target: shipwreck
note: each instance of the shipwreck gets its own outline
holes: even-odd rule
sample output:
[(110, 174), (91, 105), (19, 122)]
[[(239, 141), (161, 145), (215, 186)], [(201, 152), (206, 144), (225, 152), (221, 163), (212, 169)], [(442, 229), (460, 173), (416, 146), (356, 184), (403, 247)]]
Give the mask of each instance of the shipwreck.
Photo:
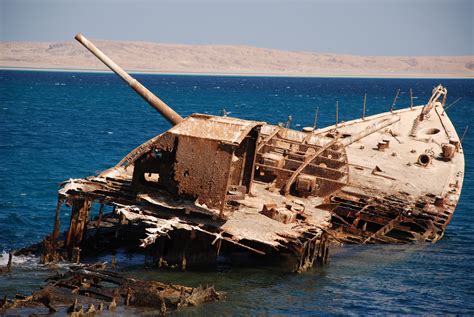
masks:
[[(113, 167), (93, 176), (65, 181), (60, 187), (53, 233), (45, 243), (44, 261), (62, 258), (74, 261), (105, 244), (107, 248), (120, 247), (132, 240), (150, 255), (156, 265), (176, 266), (181, 268), (214, 265), (220, 256), (238, 252), (245, 253), (256, 259), (284, 262), (291, 270), (300, 272), (327, 261), (330, 243), (407, 243), (421, 241), (435, 242), (441, 238), (452, 217), (461, 193), (464, 171), (464, 157), (461, 141), (445, 110), (447, 90), (440, 85), (433, 89), (433, 94), (426, 104), (388, 112), (322, 128), (306, 128), (302, 131), (293, 130), (286, 126), (222, 116), (196, 114), (183, 118), (111, 60), (79, 33), (75, 38), (120, 77), (164, 117), (173, 127), (133, 150)], [(72, 208), (69, 227), (61, 237), (60, 214), (63, 204)], [(97, 204), (98, 216), (92, 217), (91, 208)], [(113, 211), (106, 215), (106, 206)]]

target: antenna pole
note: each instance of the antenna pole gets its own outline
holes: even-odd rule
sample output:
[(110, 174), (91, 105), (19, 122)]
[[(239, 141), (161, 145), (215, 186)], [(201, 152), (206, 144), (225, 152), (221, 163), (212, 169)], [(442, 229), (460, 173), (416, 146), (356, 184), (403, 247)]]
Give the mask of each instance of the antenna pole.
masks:
[(447, 106), (445, 107), (444, 108), (442, 114), (444, 114), (446, 110), (453, 106), (454, 105), (462, 99), (462, 97), (457, 98), (454, 102), (453, 102)]
[(400, 92), (400, 89), (398, 89), (395, 97), (391, 107), (390, 112), (393, 112), (396, 102)]
[(292, 116), (290, 114), (288, 117), (287, 125), (286, 123), (286, 128), (289, 129), (291, 125), (292, 120)]
[(466, 135), (469, 128), (469, 126), (466, 126), (466, 127), (460, 140), (461, 145), (463, 141), (463, 140)]
[(412, 88), (410, 88), (410, 109), (413, 110), (413, 99)]
[(316, 130), (317, 126), (318, 115), (319, 109), (319, 105), (316, 110), (314, 122), (313, 129), (313, 133)]
[(364, 120), (365, 119), (366, 107), (366, 99), (367, 95), (365, 92), (364, 96), (363, 109), (362, 119)]

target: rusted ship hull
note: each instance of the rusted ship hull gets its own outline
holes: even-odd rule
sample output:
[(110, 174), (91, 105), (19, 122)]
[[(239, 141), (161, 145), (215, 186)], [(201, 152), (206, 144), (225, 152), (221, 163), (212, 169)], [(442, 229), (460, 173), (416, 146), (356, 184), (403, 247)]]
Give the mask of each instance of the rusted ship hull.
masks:
[[(253, 263), (272, 264), (281, 263), (290, 271), (305, 271), (317, 263), (322, 264), (327, 261), (329, 244), (327, 230), (330, 226), (328, 216), (325, 222), (312, 223), (281, 223), (258, 213), (257, 209), (249, 209), (247, 213), (224, 219), (208, 214), (201, 213), (191, 201), (173, 200), (165, 193), (141, 194), (137, 197), (131, 187), (131, 181), (109, 177), (90, 177), (85, 179), (69, 180), (59, 194), (57, 214), (61, 213), (61, 205), (71, 206), (71, 221), (66, 234), (53, 235), (49, 241), (45, 262), (62, 258), (77, 262), (85, 256), (101, 253), (114, 253), (119, 249), (147, 254), (149, 263), (158, 267), (168, 267), (181, 269), (214, 267), (222, 256), (229, 258), (236, 254), (246, 254)], [(100, 215), (91, 215), (95, 205)], [(106, 209), (112, 209), (111, 213), (104, 213)], [(99, 243), (106, 247), (97, 247)], [(54, 227), (59, 228), (59, 223)]]
[[(124, 221), (149, 223), (143, 246), (160, 245), (167, 255), (159, 254), (159, 260), (174, 263), (209, 264), (216, 260), (219, 253), (226, 249), (222, 244), (262, 255), (289, 253), (297, 259), (296, 271), (312, 265), (314, 260), (324, 262), (327, 255), (326, 240), (350, 243), (402, 243), (420, 241), (436, 241), (440, 239), (454, 212), (462, 187), (464, 163), (461, 143), (442, 106), (435, 106), (431, 117), (423, 119), (412, 137), (412, 125), (424, 108), (420, 106), (382, 114), (315, 131), (310, 134), (270, 125), (263, 126), (257, 142), (255, 157), (255, 177), (252, 192), (241, 197), (226, 197), (224, 212), (215, 211), (190, 200), (180, 199), (156, 187), (148, 187), (149, 192), (138, 193), (133, 184), (134, 162), (159, 146), (160, 135), (131, 152), (115, 167), (95, 177), (68, 181), (60, 192), (60, 201), (72, 202), (73, 207), (71, 227), (67, 243), (70, 255), (72, 248), (79, 246), (81, 229), (89, 214), (91, 202), (113, 205)], [(311, 216), (291, 224), (285, 224), (261, 215), (261, 211), (270, 203), (287, 204), (291, 201), (307, 206), (314, 204)], [(286, 196), (280, 194), (298, 169), (306, 163), (316, 177), (317, 185), (313, 192), (301, 194), (303, 185), (292, 183)], [(281, 168), (274, 165), (268, 153), (278, 156), (285, 153)], [(443, 147), (446, 143), (454, 146), (454, 152), (443, 155)], [(214, 117), (200, 117), (206, 120), (222, 120)], [(308, 151), (314, 160), (304, 158)], [(246, 208), (243, 214), (238, 206)], [(307, 260), (302, 259), (311, 252)], [(437, 181), (441, 175), (443, 182)], [(428, 161), (424, 164), (425, 155)]]
[[(216, 263), (219, 255), (243, 251), (262, 259), (292, 260), (289, 269), (303, 271), (328, 259), (328, 241), (351, 243), (400, 243), (439, 240), (452, 217), (460, 195), (463, 180), (464, 160), (461, 142), (444, 109), (447, 90), (440, 85), (436, 87), (426, 105), (389, 112), (320, 129), (291, 130), (288, 126), (232, 118), (197, 114), (182, 118), (113, 62), (82, 36), (78, 34), (77, 39), (123, 79), (169, 121), (174, 127), (139, 146), (127, 155), (115, 166), (95, 176), (65, 181), (60, 189), (51, 249), (56, 252), (54, 246), (59, 237), (60, 210), (63, 203), (72, 206), (71, 219), (63, 248), (57, 250), (71, 260), (77, 260), (92, 223), (100, 229), (105, 204), (113, 207), (113, 217), (121, 225), (139, 229), (140, 245), (153, 254), (157, 264), (184, 267)], [(99, 204), (99, 215), (92, 221), (92, 204)]]

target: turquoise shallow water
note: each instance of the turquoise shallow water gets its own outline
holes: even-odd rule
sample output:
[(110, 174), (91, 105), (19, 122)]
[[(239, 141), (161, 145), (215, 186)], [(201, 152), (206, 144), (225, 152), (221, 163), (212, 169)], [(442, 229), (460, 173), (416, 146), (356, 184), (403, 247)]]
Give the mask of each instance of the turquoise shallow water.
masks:
[[(90, 175), (113, 165), (137, 145), (167, 129), (169, 124), (113, 74), (0, 71), (0, 255), (0, 266), (6, 262), (5, 252), (37, 241), (51, 231), (58, 184), (65, 179)], [(289, 314), (293, 315), (330, 314), (474, 314), (474, 216), (471, 204), (473, 180), (470, 163), (474, 158), (474, 137), (469, 132), (464, 141), (466, 164), (465, 181), (460, 204), (443, 240), (435, 244), (395, 246), (349, 246), (333, 251), (328, 266), (303, 274), (288, 274), (274, 268), (244, 268), (228, 267), (209, 272), (162, 272), (142, 269), (140, 258), (127, 266), (124, 258), (121, 262), (122, 269), (134, 275), (191, 285), (215, 284), (217, 288), (228, 292), (227, 301), (181, 311), (177, 315), (220, 315)], [(184, 116), (197, 112), (218, 114), (223, 107), (235, 117), (278, 123), (292, 114), (294, 126), (312, 126), (315, 106), (320, 107), (319, 122), (321, 126), (333, 124), (335, 115), (335, 100), (339, 100), (341, 121), (360, 117), (364, 93), (368, 94), (368, 114), (388, 111), (398, 87), (402, 92), (396, 107), (406, 107), (409, 103), (408, 90), (412, 87), (420, 105), (430, 96), (432, 87), (440, 83), (448, 87), (448, 104), (460, 96), (464, 98), (448, 111), (459, 133), (474, 119), (474, 80), (291, 78), (136, 75), (138, 79)], [(50, 271), (37, 265), (35, 259), (20, 258), (16, 264), (15, 274), (0, 277), (0, 295), (34, 290)], [(61, 223), (67, 223), (67, 211)], [(137, 311), (124, 311), (131, 315)]]

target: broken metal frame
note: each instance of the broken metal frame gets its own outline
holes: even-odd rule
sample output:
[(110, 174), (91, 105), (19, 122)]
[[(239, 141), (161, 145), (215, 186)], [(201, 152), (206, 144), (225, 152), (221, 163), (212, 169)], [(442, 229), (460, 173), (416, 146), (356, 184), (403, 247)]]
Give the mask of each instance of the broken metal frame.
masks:
[(22, 314), (21, 309), (35, 308), (40, 313), (39, 307), (44, 306), (49, 314), (57, 312), (74, 316), (92, 316), (106, 310), (111, 311), (132, 307), (146, 308), (150, 311), (154, 311), (162, 315), (184, 307), (195, 306), (208, 302), (218, 301), (225, 299), (225, 294), (217, 292), (212, 286), (189, 287), (158, 282), (141, 280), (124, 276), (118, 272), (108, 269), (105, 264), (99, 263), (90, 265), (71, 266), (65, 273), (57, 273), (47, 279), (47, 285), (27, 296), (17, 295), (13, 299), (4, 298), (0, 302), (0, 314)]

